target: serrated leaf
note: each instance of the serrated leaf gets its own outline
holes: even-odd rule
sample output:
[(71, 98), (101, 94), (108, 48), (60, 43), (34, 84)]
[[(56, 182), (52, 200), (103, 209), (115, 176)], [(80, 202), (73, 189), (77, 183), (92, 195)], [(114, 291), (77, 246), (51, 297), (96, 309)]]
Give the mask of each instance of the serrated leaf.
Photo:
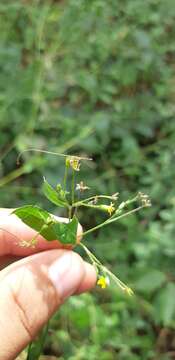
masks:
[(74, 216), (72, 220), (68, 223), (61, 223), (59, 222), (45, 210), (44, 210), (37, 206), (27, 205), (29, 206), (20, 207), (12, 212), (21, 219), (24, 223), (40, 233), (45, 239), (49, 241), (56, 240), (64, 244), (75, 244), (76, 242), (77, 231), (78, 223), (78, 219)]
[(69, 205), (64, 197), (64, 192), (60, 186), (60, 191), (57, 191), (47, 182), (45, 178), (44, 177), (44, 182), (42, 188), (44, 194), (47, 198), (50, 201), (56, 205), (60, 207), (64, 207)]

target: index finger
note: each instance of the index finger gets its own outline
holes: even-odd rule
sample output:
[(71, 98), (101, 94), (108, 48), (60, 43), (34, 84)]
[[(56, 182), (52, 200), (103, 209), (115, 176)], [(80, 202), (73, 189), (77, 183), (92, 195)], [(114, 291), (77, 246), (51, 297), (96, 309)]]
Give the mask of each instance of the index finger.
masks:
[[(16, 215), (12, 214), (13, 209), (0, 209), (0, 256), (8, 255), (21, 256), (26, 256), (45, 250), (57, 248), (58, 249), (66, 248), (68, 249), (72, 247), (71, 245), (63, 245), (57, 240), (49, 242), (42, 237), (43, 236), (38, 235), (37, 239), (37, 243), (35, 247), (26, 247), (21, 245), (23, 241), (30, 244), (30, 240), (38, 233), (22, 222)], [(80, 241), (82, 230), (81, 226), (79, 223), (77, 233), (77, 242)], [(66, 222), (69, 220), (66, 218), (56, 217), (61, 222)]]

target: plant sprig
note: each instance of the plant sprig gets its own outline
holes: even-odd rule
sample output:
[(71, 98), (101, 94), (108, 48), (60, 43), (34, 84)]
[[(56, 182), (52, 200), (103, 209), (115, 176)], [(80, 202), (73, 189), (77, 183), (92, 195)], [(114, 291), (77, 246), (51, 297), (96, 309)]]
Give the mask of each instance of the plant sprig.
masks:
[[(13, 214), (17, 215), (22, 221), (33, 229), (37, 231), (36, 235), (28, 242), (21, 242), (21, 246), (29, 246), (33, 247), (37, 245), (38, 236), (41, 235), (48, 241), (58, 240), (62, 244), (82, 247), (96, 271), (97, 275), (97, 284), (102, 288), (106, 288), (111, 279), (120, 289), (129, 295), (133, 294), (131, 288), (124, 284), (121, 280), (99, 261), (83, 242), (83, 239), (91, 233), (115, 222), (127, 216), (130, 216), (144, 208), (152, 205), (147, 194), (139, 192), (132, 198), (119, 203), (119, 194), (117, 193), (110, 195), (100, 194), (84, 198), (81, 195), (90, 188), (81, 181), (76, 185), (76, 174), (80, 172), (81, 168), (81, 162), (85, 160), (93, 160), (85, 157), (62, 154), (32, 148), (24, 151), (35, 151), (63, 157), (65, 160), (65, 169), (63, 182), (58, 184), (54, 189), (44, 177), (42, 189), (45, 196), (49, 201), (58, 207), (64, 208), (68, 219), (68, 223), (61, 223), (55, 217), (45, 210), (35, 205), (26, 205), (14, 210)], [(77, 237), (78, 219), (77, 214), (80, 207), (101, 211), (107, 215), (107, 219), (93, 227), (82, 232), (82, 241), (77, 245)], [(35, 349), (42, 348), (45, 336), (41, 335), (36, 345)], [(27, 360), (33, 360), (33, 353), (35, 346), (31, 345), (29, 348)], [(71, 185), (68, 187), (68, 178), (69, 172), (71, 175)], [(22, 154), (21, 152), (18, 157), (18, 163)], [(37, 355), (36, 360), (40, 357)]]
[[(38, 232), (36, 235), (26, 246), (35, 246), (38, 235), (42, 235), (47, 241), (57, 240), (63, 244), (70, 244), (74, 246), (77, 244), (77, 231), (78, 223), (77, 212), (80, 207), (89, 208), (107, 213), (107, 218), (102, 223), (98, 224), (92, 228), (85, 230), (82, 234), (83, 239), (89, 234), (115, 222), (127, 216), (129, 216), (137, 212), (146, 207), (152, 206), (148, 196), (140, 192), (132, 198), (118, 204), (119, 193), (117, 192), (111, 195), (101, 194), (88, 197), (80, 200), (76, 195), (76, 191), (83, 193), (90, 188), (81, 181), (79, 184), (76, 184), (76, 175), (80, 170), (82, 160), (93, 160), (90, 158), (73, 155), (69, 155), (31, 148), (25, 151), (36, 151), (53, 155), (56, 155), (65, 158), (65, 170), (63, 183), (57, 184), (56, 188), (53, 188), (44, 177), (44, 180), (42, 188), (44, 194), (48, 200), (58, 207), (64, 208), (67, 213), (68, 223), (61, 223), (47, 211), (35, 205), (26, 205), (16, 209), (12, 212), (15, 214), (26, 224)], [(86, 253), (96, 269), (98, 276), (102, 273), (108, 274), (123, 291), (129, 288), (124, 284), (110, 271), (102, 265), (92, 253), (88, 249), (82, 242), (79, 246), (83, 246)], [(72, 179), (70, 188), (68, 188), (68, 175), (70, 171)], [(18, 161), (22, 154), (21, 152), (18, 157)], [(135, 203), (135, 207), (130, 209), (130, 208)]]

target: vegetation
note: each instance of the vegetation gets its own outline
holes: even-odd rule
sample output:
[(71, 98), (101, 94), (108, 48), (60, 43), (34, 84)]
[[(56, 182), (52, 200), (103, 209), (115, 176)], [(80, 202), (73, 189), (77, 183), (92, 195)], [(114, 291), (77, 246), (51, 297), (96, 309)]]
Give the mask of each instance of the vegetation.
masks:
[[(86, 179), (86, 185), (90, 187), (89, 194), (112, 194), (119, 191), (119, 200), (127, 200), (139, 190), (150, 195), (153, 206), (148, 210), (124, 219), (89, 236), (85, 242), (92, 251), (125, 282), (131, 286), (136, 295), (131, 298), (119, 292), (112, 284), (105, 291), (98, 288), (92, 293), (71, 298), (51, 322), (51, 331), (46, 343), (44, 353), (62, 360), (95, 360), (99, 358), (103, 360), (171, 360), (174, 356), (175, 302), (174, 239), (175, 235), (174, 146), (175, 141), (174, 100), (175, 73), (174, 68), (175, 32), (175, 9), (173, 0), (148, 0), (142, 3), (137, 0), (113, 0), (21, 1), (1, 1), (0, 8), (0, 144), (1, 149), (0, 166), (1, 206), (13, 207), (34, 204), (53, 212), (55, 208), (42, 195), (42, 175), (46, 177), (51, 184), (56, 185), (64, 175), (64, 169), (57, 157), (31, 152), (24, 152), (20, 165), (16, 166), (16, 158), (20, 152), (32, 147), (51, 151), (92, 157), (94, 161), (83, 166), (77, 182)], [(85, 219), (82, 215), (82, 222), (85, 228), (92, 227), (103, 218), (100, 212), (95, 217), (89, 209)], [(64, 215), (64, 207), (58, 214)]]

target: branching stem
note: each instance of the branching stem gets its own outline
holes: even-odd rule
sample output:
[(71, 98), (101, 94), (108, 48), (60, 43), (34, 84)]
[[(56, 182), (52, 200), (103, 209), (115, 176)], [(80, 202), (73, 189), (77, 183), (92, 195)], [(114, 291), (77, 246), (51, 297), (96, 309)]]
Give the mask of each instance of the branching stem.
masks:
[(118, 220), (124, 217), (132, 214), (140, 210), (146, 206), (142, 205), (138, 207), (125, 213), (120, 215), (121, 216), (113, 217), (108, 219), (102, 223), (84, 232), (83, 233), (82, 235), (83, 237), (88, 234), (102, 227)]
[[(75, 207), (82, 206), (82, 205), (86, 206), (85, 203), (91, 201), (95, 200), (95, 199), (99, 200), (97, 199), (107, 199), (115, 201), (118, 199), (116, 199), (112, 196), (102, 195), (96, 195), (91, 197), (90, 197), (86, 199), (84, 199), (73, 204), (72, 206)], [(89, 203), (88, 205), (90, 205)]]

